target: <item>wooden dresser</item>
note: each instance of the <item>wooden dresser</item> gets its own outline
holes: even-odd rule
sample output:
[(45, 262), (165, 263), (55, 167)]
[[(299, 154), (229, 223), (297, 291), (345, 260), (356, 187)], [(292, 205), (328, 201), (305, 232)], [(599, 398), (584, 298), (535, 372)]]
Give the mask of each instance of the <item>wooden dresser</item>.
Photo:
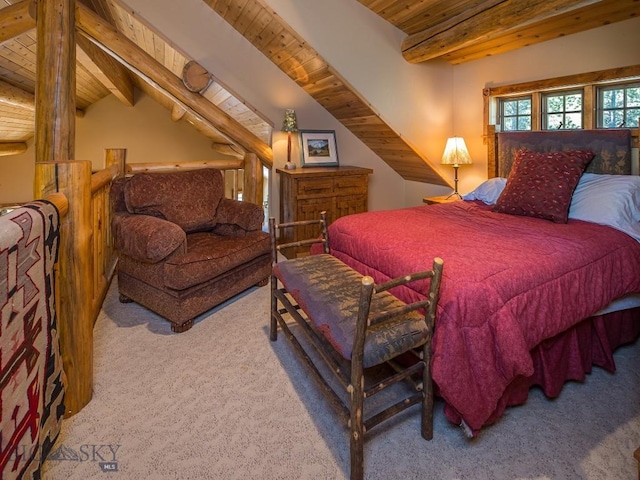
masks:
[[(370, 169), (350, 166), (341, 166), (337, 167), (324, 167), (298, 168), (294, 170), (277, 169), (280, 179), (280, 222), (283, 223), (302, 220), (319, 219), (323, 210), (327, 212), (327, 220), (329, 224), (336, 219), (346, 215), (367, 211), (368, 197), (368, 176), (374, 172)], [(310, 227), (308, 232), (302, 227), (296, 232), (285, 228), (283, 242), (293, 242), (315, 236), (316, 232), (310, 230), (314, 227)], [(308, 254), (309, 247), (298, 247), (293, 251), (284, 253), (289, 257)]]

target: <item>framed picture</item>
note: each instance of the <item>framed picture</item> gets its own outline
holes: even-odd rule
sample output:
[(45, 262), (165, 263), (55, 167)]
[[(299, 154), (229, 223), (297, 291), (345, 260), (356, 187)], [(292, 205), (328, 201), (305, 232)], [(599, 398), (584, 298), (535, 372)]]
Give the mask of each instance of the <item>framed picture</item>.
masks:
[(300, 130), (300, 139), (302, 155), (302, 159), (301, 163), (302, 167), (329, 166), (338, 166), (338, 157), (335, 131), (331, 130)]

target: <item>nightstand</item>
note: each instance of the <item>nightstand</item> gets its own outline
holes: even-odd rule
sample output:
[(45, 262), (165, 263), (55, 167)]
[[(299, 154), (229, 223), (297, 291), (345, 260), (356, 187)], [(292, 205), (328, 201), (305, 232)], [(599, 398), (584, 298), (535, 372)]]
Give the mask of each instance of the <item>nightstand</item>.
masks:
[(460, 200), (459, 196), (453, 195), (445, 195), (443, 196), (429, 197), (425, 197), (423, 198), (423, 202), (427, 204), (439, 204), (455, 202)]

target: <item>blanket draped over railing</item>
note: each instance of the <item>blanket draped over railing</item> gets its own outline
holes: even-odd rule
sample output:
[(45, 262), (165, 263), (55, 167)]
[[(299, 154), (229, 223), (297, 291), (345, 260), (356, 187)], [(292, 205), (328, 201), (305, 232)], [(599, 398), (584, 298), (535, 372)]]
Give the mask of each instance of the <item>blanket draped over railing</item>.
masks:
[(60, 235), (59, 230), (59, 214), (54, 205), (44, 201), (35, 201), (0, 217), (0, 470), (2, 479), (26, 478), (33, 479), (40, 478), (41, 464), (58, 437), (64, 411), (64, 378), (60, 353), (55, 302), (54, 265), (57, 259)]

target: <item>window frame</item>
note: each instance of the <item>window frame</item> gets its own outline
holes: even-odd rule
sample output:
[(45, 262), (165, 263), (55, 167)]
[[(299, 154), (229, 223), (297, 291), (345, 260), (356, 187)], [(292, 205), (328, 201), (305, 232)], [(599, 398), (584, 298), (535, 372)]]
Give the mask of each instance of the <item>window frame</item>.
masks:
[[(624, 123), (626, 123), (627, 111), (630, 110), (640, 110), (640, 105), (636, 106), (628, 106), (626, 101), (627, 95), (627, 90), (631, 88), (640, 88), (640, 78), (636, 81), (626, 82), (603, 85), (597, 87), (596, 121), (596, 128), (636, 128), (640, 127), (640, 121), (638, 126), (625, 126), (605, 127), (601, 125), (604, 123), (603, 113), (606, 111), (616, 110), (617, 111), (621, 110), (623, 115)], [(613, 90), (622, 89), (624, 98), (622, 107), (618, 108), (604, 108), (604, 92)]]
[[(541, 130), (573, 130), (584, 129), (584, 93), (582, 88), (574, 89), (553, 90), (541, 92), (541, 117), (542, 121)], [(548, 99), (551, 97), (559, 97), (562, 96), (563, 108), (557, 112), (550, 112), (548, 109)], [(567, 97), (572, 95), (580, 95), (581, 99), (581, 106), (580, 110), (567, 110)], [(580, 113), (580, 127), (576, 128), (568, 128), (563, 125), (567, 125), (567, 114), (571, 113)], [(562, 115), (561, 127), (555, 128), (549, 126), (549, 115)]]
[[(533, 125), (533, 100), (531, 95), (525, 95), (521, 96), (500, 98), (498, 103), (499, 105), (499, 111), (497, 123), (504, 127), (505, 118), (515, 118), (516, 125), (520, 125), (520, 119), (526, 117), (530, 117), (530, 124)], [(514, 101), (518, 102), (515, 115), (505, 115), (505, 103)], [(520, 102), (525, 100), (529, 100), (531, 104), (529, 114), (521, 114), (519, 103)], [(508, 130), (504, 129), (503, 131), (529, 131), (518, 128)]]
[[(486, 137), (490, 125), (495, 126), (496, 130), (500, 131), (500, 100), (531, 95), (532, 99), (532, 114), (531, 131), (543, 130), (542, 111), (543, 95), (554, 92), (576, 90), (581, 90), (583, 94), (583, 120), (582, 129), (604, 128), (598, 126), (599, 111), (598, 110), (598, 88), (616, 85), (631, 85), (640, 82), (640, 64), (633, 66), (618, 68), (529, 82), (485, 88), (483, 92), (484, 102), (484, 132)], [(633, 134), (639, 130), (635, 127), (622, 127), (631, 129)], [(634, 139), (634, 144), (637, 145), (637, 133)]]

